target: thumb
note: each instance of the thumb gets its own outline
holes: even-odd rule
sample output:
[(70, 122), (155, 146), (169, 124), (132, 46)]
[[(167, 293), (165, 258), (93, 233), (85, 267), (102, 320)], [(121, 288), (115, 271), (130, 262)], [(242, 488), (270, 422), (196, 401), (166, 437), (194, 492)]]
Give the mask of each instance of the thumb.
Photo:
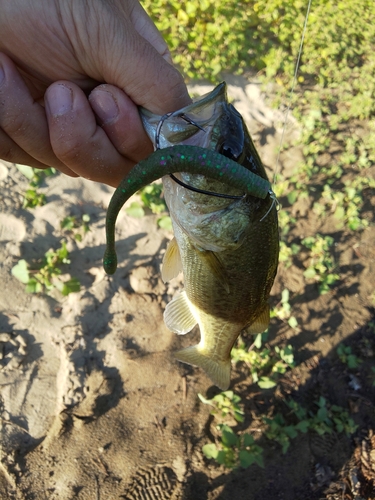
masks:
[(79, 40), (76, 53), (82, 56), (81, 64), (84, 70), (93, 78), (119, 87), (132, 99), (135, 104), (140, 105), (155, 113), (162, 114), (175, 110), (187, 105), (191, 102), (182, 76), (177, 69), (167, 61), (169, 52), (167, 46), (155, 26), (136, 0), (129, 0), (125, 2), (100, 2), (100, 6), (94, 13), (92, 9), (85, 25), (86, 40)]

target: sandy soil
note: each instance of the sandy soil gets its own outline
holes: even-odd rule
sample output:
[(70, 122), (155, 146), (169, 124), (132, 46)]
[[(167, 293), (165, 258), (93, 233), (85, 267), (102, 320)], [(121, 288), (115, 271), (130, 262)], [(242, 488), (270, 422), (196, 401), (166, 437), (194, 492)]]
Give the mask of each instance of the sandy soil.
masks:
[[(160, 279), (160, 263), (171, 233), (157, 228), (156, 217), (150, 214), (138, 220), (121, 213), (116, 229), (121, 263), (115, 277), (108, 278), (100, 266), (104, 248), (104, 219), (112, 188), (59, 175), (47, 178), (40, 191), (46, 193), (47, 205), (33, 209), (22, 209), (22, 198), (29, 182), (13, 165), (2, 163), (0, 167), (0, 332), (0, 385), (1, 437), (0, 498), (17, 500), (206, 499), (375, 499), (375, 439), (372, 434), (375, 424), (375, 389), (371, 372), (375, 346), (374, 290), (375, 262), (374, 192), (366, 194), (365, 214), (371, 223), (367, 230), (353, 233), (337, 229), (333, 216), (320, 220), (304, 198), (290, 206), (286, 199), (281, 202), (297, 220), (287, 239), (298, 244), (303, 237), (321, 232), (333, 236), (340, 280), (330, 293), (320, 296), (315, 285), (307, 284), (303, 277), (304, 255), (296, 255), (290, 268), (281, 267), (270, 299), (273, 306), (279, 303), (281, 291), (287, 287), (291, 293), (291, 304), (300, 328), (293, 330), (283, 321), (272, 319), (269, 341), (271, 346), (293, 344), (298, 367), (283, 376), (276, 389), (262, 390), (253, 383), (245, 366), (238, 365), (232, 372), (232, 388), (241, 396), (246, 412), (245, 422), (234, 429), (252, 433), (265, 449), (265, 469), (254, 465), (245, 470), (229, 471), (204, 458), (200, 447), (213, 440), (216, 433), (209, 407), (200, 403), (197, 393), (210, 397), (218, 392), (200, 370), (175, 362), (171, 352), (199, 340), (197, 330), (181, 338), (168, 331), (161, 317), (166, 304), (181, 285), (181, 279), (165, 286)], [(288, 396), (307, 406), (321, 396), (349, 410), (359, 428), (353, 436), (305, 434), (295, 439), (284, 456), (279, 445), (266, 439), (261, 417), (281, 408)], [(64, 298), (59, 295), (25, 294), (24, 286), (11, 275), (11, 269), (21, 257), (29, 261), (42, 257), (49, 248), (58, 248), (63, 237), (68, 241), (71, 261), (65, 271), (81, 280), (81, 291)], [(248, 124), (263, 160), (272, 176), (281, 130), (282, 115), (268, 107), (258, 85), (241, 78), (228, 77), (229, 93)], [(68, 215), (89, 214), (91, 231), (78, 243), (61, 230), (59, 222)], [(357, 370), (351, 372), (337, 357), (336, 348), (343, 341), (364, 361)], [(284, 175), (289, 175), (302, 156), (297, 146), (282, 154), (281, 163)], [(299, 136), (293, 122), (287, 130), (287, 138)], [(196, 85), (191, 91), (201, 94), (212, 88)]]

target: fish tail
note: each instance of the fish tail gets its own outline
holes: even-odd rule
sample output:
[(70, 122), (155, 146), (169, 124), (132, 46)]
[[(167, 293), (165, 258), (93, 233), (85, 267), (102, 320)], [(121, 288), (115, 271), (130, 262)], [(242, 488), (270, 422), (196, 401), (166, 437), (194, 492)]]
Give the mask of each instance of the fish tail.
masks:
[(202, 368), (216, 386), (224, 391), (228, 389), (230, 382), (231, 363), (229, 359), (225, 361), (217, 360), (213, 360), (198, 344), (181, 350), (174, 353), (176, 359), (182, 362)]

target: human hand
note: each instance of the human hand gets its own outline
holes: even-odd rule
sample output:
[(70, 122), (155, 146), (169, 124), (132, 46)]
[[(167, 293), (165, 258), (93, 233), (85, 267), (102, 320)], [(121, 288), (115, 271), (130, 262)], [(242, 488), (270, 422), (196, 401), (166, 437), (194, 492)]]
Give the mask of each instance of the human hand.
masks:
[(171, 64), (168, 49), (160, 34), (137, 0), (114, 0), (110, 2), (75, 0), (11, 0), (0, 0), (0, 64), (5, 76), (0, 82), (0, 158), (40, 168), (52, 166), (69, 175), (78, 175), (115, 186), (133, 165), (153, 150), (142, 126), (137, 107), (141, 105), (161, 115), (189, 104), (190, 100), (181, 76)]

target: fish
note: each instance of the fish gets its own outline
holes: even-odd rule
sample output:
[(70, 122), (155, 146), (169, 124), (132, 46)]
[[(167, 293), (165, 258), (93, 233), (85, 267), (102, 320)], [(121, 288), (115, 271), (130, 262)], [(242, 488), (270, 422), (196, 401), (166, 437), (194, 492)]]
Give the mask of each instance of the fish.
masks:
[(163, 175), (164, 196), (170, 212), (174, 235), (167, 248), (162, 262), (162, 278), (165, 283), (183, 272), (184, 289), (168, 303), (164, 313), (165, 324), (172, 331), (180, 335), (188, 333), (198, 324), (200, 331), (200, 343), (180, 350), (173, 354), (177, 360), (202, 368), (215, 385), (224, 391), (230, 386), (231, 366), (231, 350), (240, 333), (245, 330), (252, 334), (262, 333), (268, 326), (270, 317), (269, 296), (277, 272), (279, 248), (277, 203), (265, 170), (241, 115), (228, 100), (225, 82), (221, 82), (214, 90), (182, 109), (163, 116), (156, 115), (142, 108), (140, 113), (144, 127), (157, 149), (149, 158), (140, 162), (120, 184), (113, 196), (107, 214), (107, 246), (104, 258), (104, 266), (109, 275), (115, 270), (117, 263), (114, 245), (114, 228), (117, 215), (123, 204), (135, 191), (155, 177)]

